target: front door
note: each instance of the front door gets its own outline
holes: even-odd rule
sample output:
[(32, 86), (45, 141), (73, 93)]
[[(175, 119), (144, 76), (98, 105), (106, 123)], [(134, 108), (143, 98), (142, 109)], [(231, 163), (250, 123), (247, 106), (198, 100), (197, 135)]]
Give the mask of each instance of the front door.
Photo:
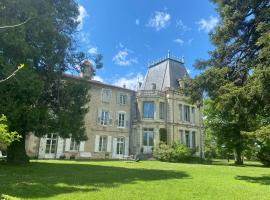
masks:
[(116, 143), (112, 146), (114, 146), (113, 152), (114, 150), (113, 154), (113, 158), (115, 158), (120, 159), (124, 157), (124, 144), (125, 140), (124, 137), (116, 137), (118, 138), (114, 138), (114, 143)]
[(146, 154), (151, 154), (153, 149), (154, 143), (154, 134), (153, 129), (144, 129), (143, 138), (143, 153)]
[(45, 159), (46, 158), (50, 159), (55, 158), (56, 154), (57, 142), (57, 135), (55, 134), (47, 134), (46, 141), (45, 155)]

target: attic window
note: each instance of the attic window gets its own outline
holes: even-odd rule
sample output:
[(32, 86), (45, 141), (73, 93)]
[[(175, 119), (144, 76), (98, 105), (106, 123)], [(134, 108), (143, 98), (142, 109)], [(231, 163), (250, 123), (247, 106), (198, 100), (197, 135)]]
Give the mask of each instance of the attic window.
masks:
[(154, 83), (152, 83), (152, 90), (156, 90), (156, 84)]

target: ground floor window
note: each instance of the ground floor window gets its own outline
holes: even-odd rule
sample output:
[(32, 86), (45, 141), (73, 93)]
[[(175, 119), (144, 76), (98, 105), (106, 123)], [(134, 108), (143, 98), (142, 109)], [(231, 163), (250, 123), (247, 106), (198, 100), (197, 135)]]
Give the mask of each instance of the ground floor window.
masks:
[(70, 146), (70, 150), (73, 151), (78, 151), (79, 149), (79, 145), (80, 143), (76, 141), (76, 140), (72, 138), (71, 141)]
[(52, 154), (56, 153), (57, 137), (57, 135), (55, 134), (48, 134), (47, 137), (46, 142), (46, 146), (45, 153), (48, 154)]
[(154, 134), (153, 129), (149, 129), (145, 128), (144, 130), (143, 143), (144, 146), (154, 146)]
[(100, 136), (99, 143), (99, 151), (102, 152), (106, 152), (107, 150), (107, 136)]
[(185, 143), (188, 148), (190, 148), (190, 135), (189, 131), (185, 131)]
[(122, 136), (121, 138), (117, 138), (117, 139), (116, 154), (119, 155), (123, 155), (124, 153), (124, 139)]

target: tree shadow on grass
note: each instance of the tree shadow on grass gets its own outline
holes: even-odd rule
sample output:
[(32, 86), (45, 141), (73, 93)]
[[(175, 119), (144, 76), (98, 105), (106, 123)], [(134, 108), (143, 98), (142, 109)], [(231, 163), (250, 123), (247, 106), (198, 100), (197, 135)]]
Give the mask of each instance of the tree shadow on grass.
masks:
[(49, 197), (65, 193), (80, 192), (97, 192), (105, 188), (119, 187), (123, 184), (132, 184), (138, 181), (153, 181), (175, 179), (182, 179), (191, 177), (187, 173), (179, 171), (150, 169), (134, 168), (129, 168), (97, 165), (90, 163), (56, 163), (32, 163), (26, 166), (18, 166), (0, 165), (0, 198), (2, 194), (4, 194), (21, 198), (34, 198)]
[(245, 176), (236, 176), (235, 179), (238, 180), (242, 180), (252, 183), (257, 183), (263, 185), (270, 185), (270, 175), (264, 175), (259, 177)]

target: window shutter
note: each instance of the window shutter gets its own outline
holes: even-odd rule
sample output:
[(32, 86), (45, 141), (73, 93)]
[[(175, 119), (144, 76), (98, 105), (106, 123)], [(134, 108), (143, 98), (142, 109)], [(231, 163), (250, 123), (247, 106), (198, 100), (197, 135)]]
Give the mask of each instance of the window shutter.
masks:
[(117, 104), (120, 104), (120, 93), (118, 91), (116, 95), (116, 100)]
[(39, 153), (38, 158), (42, 159), (45, 158), (45, 154), (46, 144), (46, 136), (42, 137), (40, 139), (39, 149)]
[(118, 127), (119, 125), (119, 112), (116, 112), (115, 115), (115, 126)]
[(111, 126), (113, 125), (113, 112), (111, 110), (109, 113), (108, 121), (109, 120), (108, 124)]
[(108, 136), (107, 147), (107, 152), (111, 152), (111, 146), (112, 140), (112, 136)]
[(125, 145), (125, 150), (124, 155), (127, 156), (129, 155), (129, 137), (125, 137), (125, 141), (124, 139), (125, 142), (124, 147)]
[(129, 126), (129, 120), (130, 122), (129, 118), (129, 114), (127, 113), (125, 113), (125, 127), (128, 128), (129, 128), (130, 124)]
[(126, 104), (129, 105), (131, 105), (131, 96), (127, 95), (127, 100)]
[(192, 133), (189, 133), (190, 139), (189, 140), (190, 144), (190, 148), (193, 148), (193, 138), (191, 137), (193, 137)]
[(80, 152), (84, 152), (85, 142), (86, 141), (81, 141), (80, 143), (79, 150)]
[(63, 149), (64, 151), (63, 147), (64, 149), (64, 139), (60, 137), (58, 137), (57, 148), (57, 153), (56, 158), (59, 158), (63, 153)]
[(97, 124), (101, 124), (101, 121), (102, 109), (98, 108), (97, 113)]
[(117, 140), (117, 138), (113, 138), (113, 145), (112, 154), (112, 158), (115, 158), (116, 156)]
[(65, 147), (65, 151), (70, 151), (70, 148), (71, 138), (66, 138)]
[(98, 135), (96, 135), (95, 142), (95, 152), (99, 152), (99, 144), (100, 136)]

